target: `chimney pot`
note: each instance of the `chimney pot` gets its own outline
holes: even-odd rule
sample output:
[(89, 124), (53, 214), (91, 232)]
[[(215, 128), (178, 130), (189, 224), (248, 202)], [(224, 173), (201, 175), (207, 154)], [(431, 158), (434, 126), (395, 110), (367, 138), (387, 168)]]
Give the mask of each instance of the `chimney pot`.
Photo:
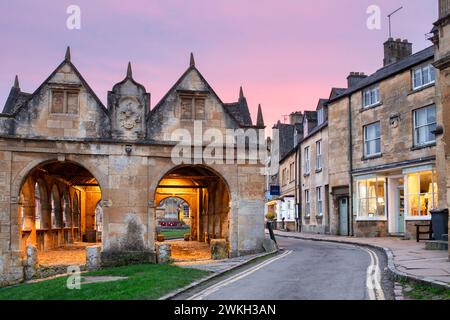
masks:
[(403, 40), (399, 39), (393, 40), (393, 38), (389, 38), (384, 44), (384, 58), (383, 62), (384, 66), (386, 66), (397, 62), (411, 55), (412, 55), (412, 44), (407, 39)]

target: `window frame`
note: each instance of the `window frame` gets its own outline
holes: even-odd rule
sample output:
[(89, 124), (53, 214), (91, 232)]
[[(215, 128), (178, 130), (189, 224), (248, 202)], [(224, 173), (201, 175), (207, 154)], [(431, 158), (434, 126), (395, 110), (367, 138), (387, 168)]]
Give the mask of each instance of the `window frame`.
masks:
[(304, 190), (305, 204), (305, 218), (309, 218), (311, 217), (310, 202), (310, 197), (309, 188), (308, 190)]
[(319, 217), (323, 217), (324, 214), (323, 209), (323, 202), (322, 191), (322, 187), (320, 186), (318, 187), (316, 187), (316, 216)]
[[(378, 105), (381, 104), (381, 99), (380, 86), (378, 83), (367, 88), (362, 91), (362, 105), (363, 109), (365, 109), (373, 107)], [(377, 92), (377, 96), (376, 94), (377, 99), (376, 101), (372, 101), (372, 93), (375, 93), (373, 92)], [(370, 103), (366, 105), (366, 95), (369, 94)]]
[(310, 161), (310, 148), (309, 146), (304, 148), (304, 169), (305, 175), (306, 175), (310, 174), (311, 170)]
[[(386, 199), (387, 189), (386, 190), (387, 185), (385, 177), (376, 176), (374, 177), (358, 179), (356, 181), (356, 211), (357, 221), (369, 221), (373, 220), (382, 221), (387, 221), (387, 203)], [(369, 211), (369, 201), (375, 199), (377, 210), (378, 211), (380, 206), (379, 203), (379, 199), (381, 198), (378, 193), (378, 183), (383, 183), (383, 206), (384, 206), (382, 215), (375, 213), (371, 217)], [(375, 180), (375, 196), (371, 198), (368, 194), (368, 184), (370, 180)], [(360, 183), (365, 182), (366, 193), (366, 197), (361, 197), (360, 190)], [(361, 200), (366, 202), (365, 206), (367, 209), (367, 215), (362, 215), (361, 210)]]
[[(429, 64), (423, 65), (420, 66), (412, 69), (411, 72), (411, 78), (412, 90), (415, 91), (435, 84), (436, 82), (436, 70), (430, 62)], [(417, 71), (420, 71), (420, 82), (421, 80), (421, 84), (416, 86), (416, 75)], [(430, 82), (424, 83), (425, 75), (425, 73), (424, 72), (426, 68), (427, 70), (429, 81)]]
[[(427, 106), (416, 109), (412, 111), (413, 113), (413, 146), (416, 147), (425, 147), (431, 145), (435, 145), (436, 143), (436, 135), (434, 135), (434, 140), (426, 141), (422, 143), (418, 143), (418, 135), (417, 137), (418, 130), (424, 127), (429, 127), (435, 125), (436, 127), (437, 123), (437, 118), (436, 120), (437, 112), (435, 103)], [(434, 115), (435, 121), (432, 123), (428, 123), (424, 125), (418, 126), (417, 125), (417, 121), (416, 116), (419, 111), (422, 111), (427, 110), (432, 108), (434, 108)], [(431, 133), (431, 131), (428, 132)]]
[[(179, 97), (180, 119), (183, 120), (189, 121), (196, 120), (206, 120), (206, 103), (207, 97), (203, 95), (191, 94), (180, 94)], [(190, 100), (190, 117), (184, 116), (183, 105), (182, 107), (183, 100)], [(202, 116), (200, 117), (198, 113), (199, 107), (198, 109), (197, 101), (203, 101), (202, 109)]]
[[(49, 113), (52, 115), (76, 116), (80, 115), (80, 90), (75, 89), (71, 88), (60, 88), (56, 87), (50, 89)], [(62, 112), (54, 112), (53, 104), (53, 100), (55, 92), (62, 93), (63, 95), (63, 108)], [(77, 98), (76, 113), (68, 112), (68, 103), (69, 95), (73, 94), (77, 95)]]
[[(435, 169), (425, 171), (411, 172), (405, 175), (404, 181), (405, 181), (404, 189), (405, 191), (405, 220), (409, 221), (422, 220), (431, 220), (431, 215), (430, 211), (434, 209), (438, 207), (438, 179), (437, 174)], [(410, 215), (410, 197), (418, 197), (418, 208), (421, 208), (421, 197), (424, 197), (429, 194), (428, 192), (424, 193), (420, 193), (421, 177), (422, 176), (429, 171), (431, 172), (431, 179), (432, 193), (431, 191), (432, 203), (431, 208), (429, 212), (425, 215)], [(418, 193), (410, 192), (408, 185), (408, 178), (413, 175), (417, 176), (418, 189)]]
[[(382, 155), (381, 144), (381, 121), (377, 121), (363, 126), (363, 154), (365, 159), (368, 159), (376, 157)], [(379, 128), (379, 136), (376, 138), (368, 140), (367, 137), (367, 129), (378, 124)], [(373, 154), (368, 154), (368, 151), (367, 144), (373, 141), (378, 141), (379, 145), (379, 152), (371, 153)]]
[(322, 154), (322, 140), (318, 140), (317, 142), (316, 140), (316, 170), (319, 171), (323, 169)]

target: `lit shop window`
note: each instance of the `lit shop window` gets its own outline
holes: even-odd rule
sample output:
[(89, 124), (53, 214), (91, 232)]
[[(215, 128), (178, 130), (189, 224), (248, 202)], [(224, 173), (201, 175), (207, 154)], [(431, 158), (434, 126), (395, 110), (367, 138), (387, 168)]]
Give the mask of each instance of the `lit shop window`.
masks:
[(367, 217), (372, 218), (385, 216), (385, 186), (384, 179), (380, 178), (375, 178), (371, 179), (363, 180), (358, 181), (358, 187), (357, 191), (358, 201), (358, 217)]
[(407, 175), (407, 183), (406, 187), (407, 201), (407, 215), (411, 217), (421, 217), (430, 215), (431, 210), (437, 207), (437, 177), (435, 171), (423, 171), (425, 172), (416, 173)]

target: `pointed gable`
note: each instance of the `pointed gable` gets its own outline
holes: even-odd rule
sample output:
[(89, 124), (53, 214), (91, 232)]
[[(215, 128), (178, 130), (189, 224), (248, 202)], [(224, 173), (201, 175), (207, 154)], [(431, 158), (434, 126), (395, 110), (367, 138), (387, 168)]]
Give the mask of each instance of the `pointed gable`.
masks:
[(68, 49), (64, 60), (26, 101), (13, 110), (14, 122), (14, 132), (15, 136), (60, 138), (65, 139), (104, 138), (109, 136), (110, 124), (108, 112), (99, 99), (70, 60), (70, 50)]
[(196, 67), (193, 55), (191, 55), (190, 60), (189, 67), (154, 108), (151, 111), (148, 118), (148, 137), (152, 140), (157, 140), (172, 141), (171, 136), (175, 130), (181, 128), (186, 129), (192, 132), (195, 121), (201, 121), (203, 129), (216, 128), (220, 130), (233, 129), (241, 127), (241, 123), (232, 114), (218, 96)]

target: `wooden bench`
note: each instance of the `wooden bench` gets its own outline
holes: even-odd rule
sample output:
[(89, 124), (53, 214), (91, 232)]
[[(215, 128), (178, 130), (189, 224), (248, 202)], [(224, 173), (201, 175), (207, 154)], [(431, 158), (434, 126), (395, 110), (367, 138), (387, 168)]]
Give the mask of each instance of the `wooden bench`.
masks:
[[(420, 240), (433, 240), (432, 225), (432, 223), (431, 220), (429, 224), (416, 224), (416, 238), (417, 242), (420, 242)], [(428, 235), (428, 239), (421, 239), (420, 236), (425, 234)], [(425, 231), (421, 231), (421, 228), (426, 228), (424, 227), (429, 228)]]

